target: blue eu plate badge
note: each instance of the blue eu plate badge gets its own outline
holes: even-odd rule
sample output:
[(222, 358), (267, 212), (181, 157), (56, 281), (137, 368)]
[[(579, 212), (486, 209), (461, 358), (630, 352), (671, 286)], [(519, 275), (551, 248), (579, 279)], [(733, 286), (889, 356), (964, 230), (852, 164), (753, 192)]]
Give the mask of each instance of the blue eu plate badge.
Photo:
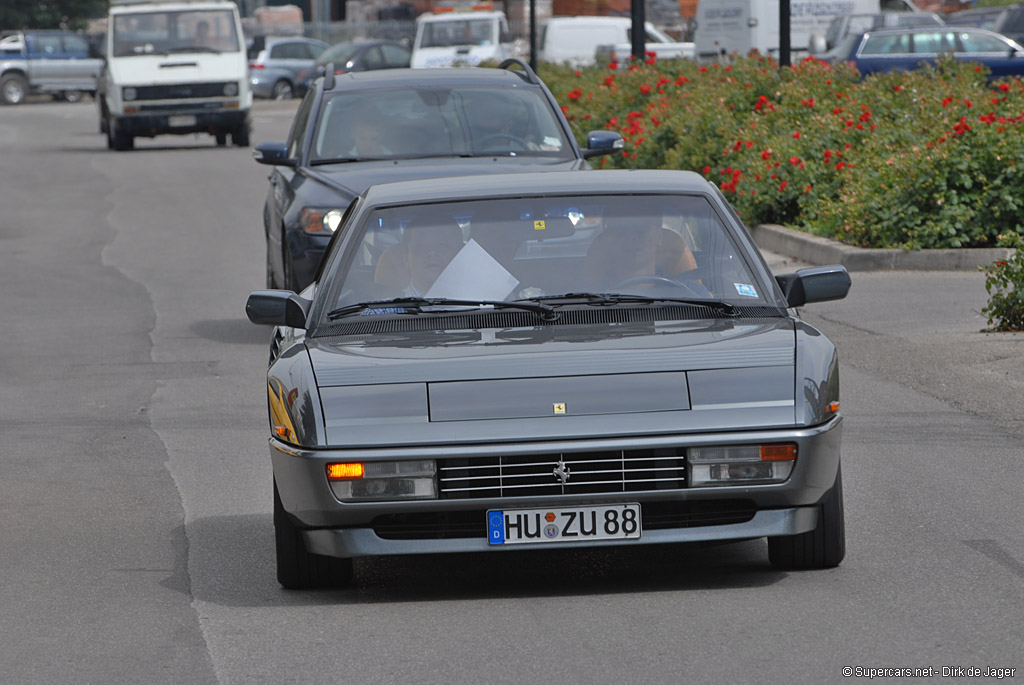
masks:
[(490, 511), (488, 514), (488, 535), (490, 544), (504, 544), (505, 538), (504, 516), (503, 511)]

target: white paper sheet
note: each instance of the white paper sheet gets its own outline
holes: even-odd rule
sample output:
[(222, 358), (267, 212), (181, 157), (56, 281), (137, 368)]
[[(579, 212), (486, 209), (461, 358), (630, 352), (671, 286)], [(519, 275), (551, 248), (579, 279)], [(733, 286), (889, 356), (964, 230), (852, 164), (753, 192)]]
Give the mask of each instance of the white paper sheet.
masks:
[(470, 239), (441, 273), (425, 295), (431, 298), (441, 298), (487, 300), (503, 300), (515, 289), (519, 282), (516, 278), (475, 241)]

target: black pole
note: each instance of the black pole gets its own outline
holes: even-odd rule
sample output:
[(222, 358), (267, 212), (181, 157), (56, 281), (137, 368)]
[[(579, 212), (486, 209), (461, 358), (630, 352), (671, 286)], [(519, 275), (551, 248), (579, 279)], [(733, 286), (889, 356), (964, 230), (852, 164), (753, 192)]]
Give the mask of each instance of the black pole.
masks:
[(536, 0), (529, 0), (529, 26), (530, 48), (530, 58), (529, 62), (532, 69), (537, 72), (537, 53), (536, 18)]
[(791, 15), (790, 0), (779, 0), (779, 50), (780, 52), (778, 62), (780, 67), (785, 67), (790, 66), (791, 61), (790, 57), (791, 47)]
[(631, 0), (632, 36), (631, 34), (632, 55), (635, 60), (642, 64), (645, 57), (645, 0)]

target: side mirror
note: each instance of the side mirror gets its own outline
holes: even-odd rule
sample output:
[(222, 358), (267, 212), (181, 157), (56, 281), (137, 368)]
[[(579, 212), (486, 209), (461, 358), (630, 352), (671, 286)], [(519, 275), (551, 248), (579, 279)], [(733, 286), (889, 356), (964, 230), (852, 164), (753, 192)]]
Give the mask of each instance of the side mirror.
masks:
[(308, 313), (312, 303), (291, 291), (277, 290), (258, 290), (251, 293), (246, 304), (246, 314), (252, 323), (259, 325), (285, 326), (295, 328), (305, 329)]
[(274, 141), (261, 143), (254, 148), (252, 153), (254, 158), (258, 163), (271, 165), (296, 166), (296, 161), (288, 158), (287, 151), (287, 143)]
[(850, 277), (844, 266), (839, 265), (812, 267), (799, 270), (795, 273), (780, 275), (775, 277), (783, 292), (790, 307), (798, 307), (810, 303), (842, 299), (846, 297), (851, 284)]
[(596, 130), (588, 133), (587, 142), (587, 148), (582, 151), (584, 158), (590, 158), (610, 153), (624, 148), (624, 141), (620, 133), (606, 130)]

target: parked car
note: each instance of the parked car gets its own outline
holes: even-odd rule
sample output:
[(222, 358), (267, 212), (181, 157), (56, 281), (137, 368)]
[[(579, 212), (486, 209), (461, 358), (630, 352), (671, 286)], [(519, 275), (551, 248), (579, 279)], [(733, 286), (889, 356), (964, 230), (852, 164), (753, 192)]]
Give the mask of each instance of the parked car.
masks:
[(258, 36), (248, 50), (251, 88), (255, 97), (283, 100), (292, 98), (305, 75), (313, 66), (316, 60), (329, 45), (321, 40), (297, 37), (266, 37)]
[[(312, 281), (327, 243), (353, 199), (372, 184), (406, 179), (489, 174), (505, 172), (588, 168), (585, 158), (607, 153), (622, 145), (621, 135), (608, 131), (590, 132), (587, 149), (581, 151), (554, 97), (527, 64), (512, 59), (501, 68), (393, 69), (325, 76), (317, 79), (298, 109), (287, 142), (265, 142), (256, 147), (257, 162), (274, 166), (264, 208), (268, 287), (301, 290)], [(519, 64), (522, 72), (503, 67)]]
[[(566, 63), (577, 67), (630, 59), (632, 52), (631, 38), (632, 32), (632, 20), (628, 17), (602, 16), (568, 16), (551, 18), (543, 23), (540, 39), (539, 59), (550, 63)], [(675, 41), (648, 21), (645, 25), (645, 50), (654, 53), (659, 60), (695, 56), (693, 43), (683, 43)]]
[(769, 562), (784, 569), (828, 568), (841, 564), (845, 549), (837, 354), (832, 343), (790, 310), (808, 303), (845, 297), (851, 282), (843, 266), (816, 267), (773, 278), (749, 234), (716, 187), (692, 171), (613, 170), (495, 175), (383, 184), (362, 193), (342, 221), (315, 282), (304, 295), (278, 290), (253, 292), (245, 307), (251, 322), (276, 326), (268, 372), (278, 582), (289, 589), (345, 583), (352, 579), (352, 559), (360, 556), (579, 548), (767, 538)]
[(91, 55), (90, 46), (86, 37), (71, 32), (50, 30), (12, 32), (0, 38), (0, 103), (7, 105), (20, 104), (29, 94), (49, 94), (55, 98), (73, 102), (79, 102), (85, 94), (94, 95), (97, 87), (97, 80), (104, 61)]
[(945, 22), (940, 14), (933, 12), (918, 11), (920, 12), (886, 12), (871, 14), (855, 14), (839, 16), (831, 21), (824, 36), (824, 44), (818, 46), (812, 38), (810, 49), (811, 54), (818, 55), (833, 49), (848, 36), (886, 27), (931, 27), (942, 26)]
[(847, 61), (853, 63), (863, 76), (873, 73), (912, 70), (925, 63), (934, 64), (942, 54), (952, 54), (956, 60), (982, 63), (991, 70), (991, 78), (996, 78), (1024, 74), (1024, 47), (1009, 38), (985, 29), (947, 26), (943, 28), (880, 29), (853, 36), (839, 45), (828, 57), (833, 61)]
[(365, 41), (348, 41), (332, 45), (319, 56), (311, 69), (299, 75), (301, 85), (297, 94), (304, 95), (315, 77), (321, 76), (328, 65), (333, 64), (335, 75), (351, 72), (410, 67), (411, 50), (400, 42), (384, 40), (367, 40)]
[(1019, 43), (1024, 44), (1024, 2), (1011, 6), (979, 8), (947, 13), (945, 21), (946, 25), (967, 26), (989, 29), (1014, 40)]

